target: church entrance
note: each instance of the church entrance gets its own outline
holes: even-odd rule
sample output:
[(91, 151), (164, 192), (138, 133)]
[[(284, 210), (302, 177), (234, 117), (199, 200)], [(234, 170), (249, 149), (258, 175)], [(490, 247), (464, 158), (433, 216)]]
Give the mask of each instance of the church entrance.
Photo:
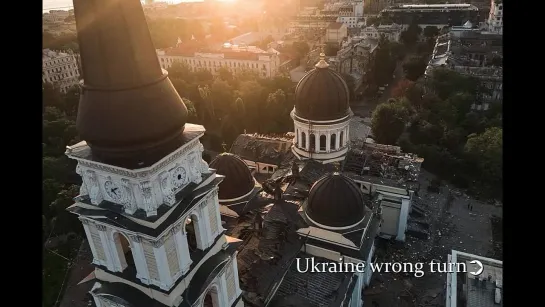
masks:
[(135, 269), (135, 265), (129, 240), (122, 234), (116, 231), (113, 236), (122, 271), (124, 271), (128, 266)]

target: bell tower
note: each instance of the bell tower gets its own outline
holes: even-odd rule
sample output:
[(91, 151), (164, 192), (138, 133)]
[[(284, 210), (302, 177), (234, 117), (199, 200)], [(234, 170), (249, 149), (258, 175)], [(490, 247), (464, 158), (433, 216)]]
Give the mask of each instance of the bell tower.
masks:
[(218, 188), (224, 177), (215, 173), (202, 158), (203, 146), (199, 140), (206, 132), (203, 126), (186, 123), (187, 109), (168, 78), (168, 73), (160, 68), (139, 0), (74, 0), (74, 5), (84, 80), (81, 84), (81, 94), (77, 122), (77, 128), (83, 141), (67, 148), (66, 155), (78, 162), (76, 171), (82, 178), (80, 193), (68, 210), (81, 220), (93, 255), (95, 283), (91, 291), (96, 307), (120, 306), (243, 306), (239, 284), (236, 257), (237, 240), (226, 236), (220, 220)]

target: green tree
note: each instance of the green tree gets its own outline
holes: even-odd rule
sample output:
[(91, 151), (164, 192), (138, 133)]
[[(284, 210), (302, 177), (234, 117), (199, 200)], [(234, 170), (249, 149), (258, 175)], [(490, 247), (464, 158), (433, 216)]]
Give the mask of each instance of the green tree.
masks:
[(489, 181), (498, 183), (502, 181), (503, 153), (503, 129), (498, 127), (488, 128), (484, 133), (478, 134), (473, 134), (469, 135), (465, 147), (466, 152), (479, 168), (483, 176)]
[(433, 73), (429, 79), (429, 87), (438, 95), (440, 99), (446, 99), (455, 93), (463, 92), (476, 96), (478, 93), (483, 91), (483, 87), (480, 81), (473, 77), (465, 76), (446, 68), (433, 69)]
[(419, 25), (415, 23), (411, 23), (407, 29), (401, 33), (400, 40), (407, 46), (414, 46), (414, 45), (418, 40), (419, 35), (421, 34), (422, 30)]
[(405, 74), (405, 78), (411, 81), (415, 81), (423, 75), (426, 69), (427, 65), (426, 59), (425, 57), (417, 56), (411, 56), (403, 65), (403, 69)]
[(373, 113), (371, 124), (374, 138), (378, 143), (391, 145), (395, 144), (404, 130), (408, 119), (408, 110), (401, 104), (397, 102), (390, 103), (383, 103), (378, 106)]
[(195, 81), (195, 77), (191, 70), (190, 66), (188, 64), (178, 61), (174, 61), (174, 62), (167, 70), (169, 74), (169, 78), (172, 79), (180, 79), (189, 82)]
[(193, 122), (198, 118), (196, 109), (193, 103), (193, 102), (186, 98), (182, 98), (182, 100), (188, 110), (188, 120), (189, 122)]
[(218, 70), (218, 75), (220, 79), (224, 81), (231, 82), (233, 79), (233, 75), (231, 71), (225, 66), (221, 66)]

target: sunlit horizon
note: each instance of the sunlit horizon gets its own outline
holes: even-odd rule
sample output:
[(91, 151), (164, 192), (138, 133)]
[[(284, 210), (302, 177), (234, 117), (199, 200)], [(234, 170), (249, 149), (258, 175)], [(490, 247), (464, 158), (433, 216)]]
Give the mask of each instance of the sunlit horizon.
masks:
[[(51, 10), (66, 10), (73, 9), (73, 0), (42, 0), (43, 12), (47, 12)], [(171, 4), (189, 3), (194, 2), (203, 2), (206, 0), (156, 0), (157, 3), (161, 2)], [(211, 0), (214, 1), (230, 3), (234, 3), (239, 0)], [(142, 0), (140, 1), (143, 3), (146, 1)]]

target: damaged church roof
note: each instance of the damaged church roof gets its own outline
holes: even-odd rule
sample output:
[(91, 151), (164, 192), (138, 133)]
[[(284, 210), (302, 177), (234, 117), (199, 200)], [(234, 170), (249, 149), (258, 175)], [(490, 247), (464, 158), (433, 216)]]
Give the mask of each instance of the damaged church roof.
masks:
[(290, 151), (291, 146), (294, 135), (291, 133), (280, 135), (270, 135), (248, 134), (242, 134), (238, 136), (231, 146), (230, 153), (237, 155), (245, 160), (270, 164), (275, 165), (279, 165)]

